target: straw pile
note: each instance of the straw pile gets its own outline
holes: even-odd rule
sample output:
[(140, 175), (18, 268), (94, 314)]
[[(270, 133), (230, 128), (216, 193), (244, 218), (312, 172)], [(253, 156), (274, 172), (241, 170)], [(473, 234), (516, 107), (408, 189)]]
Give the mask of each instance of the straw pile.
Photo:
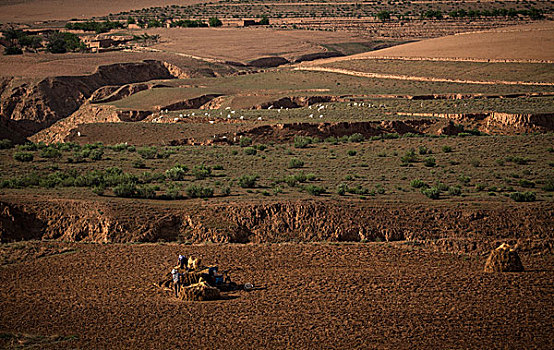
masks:
[(200, 301), (215, 300), (220, 298), (220, 292), (217, 288), (209, 286), (205, 281), (201, 280), (199, 283), (193, 284), (182, 288), (179, 294), (179, 298), (183, 300), (192, 301)]
[(524, 269), (519, 256), (516, 250), (509, 245), (504, 242), (502, 245), (492, 251), (487, 260), (485, 265), (484, 272), (520, 272), (524, 270)]

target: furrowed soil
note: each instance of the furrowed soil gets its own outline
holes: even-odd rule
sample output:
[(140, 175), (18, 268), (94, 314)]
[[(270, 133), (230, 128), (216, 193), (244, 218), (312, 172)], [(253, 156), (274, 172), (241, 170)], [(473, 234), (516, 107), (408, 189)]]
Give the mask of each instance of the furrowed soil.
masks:
[[(19, 260), (1, 267), (0, 341), (3, 347), (17, 346), (13, 342), (24, 337), (28, 346), (40, 344), (40, 348), (193, 348), (197, 349), (230, 348), (355, 348), (359, 349), (376, 348), (553, 348), (552, 334), (554, 321), (553, 292), (554, 262), (552, 256), (522, 255), (525, 272), (490, 274), (482, 272), (486, 256), (475, 257), (427, 252), (406, 244), (377, 243), (359, 244), (181, 245), (109, 245), (29, 242), (25, 244), (4, 245), (0, 248), (8, 255), (39, 245), (52, 244), (51, 249), (70, 248), (66, 253)], [(239, 283), (251, 282), (262, 289), (228, 294), (224, 300), (205, 302), (182, 302), (173, 298), (170, 291), (158, 289), (153, 284), (165, 276), (178, 254), (199, 256), (207, 264), (217, 264), (224, 269), (230, 269), (233, 280)]]

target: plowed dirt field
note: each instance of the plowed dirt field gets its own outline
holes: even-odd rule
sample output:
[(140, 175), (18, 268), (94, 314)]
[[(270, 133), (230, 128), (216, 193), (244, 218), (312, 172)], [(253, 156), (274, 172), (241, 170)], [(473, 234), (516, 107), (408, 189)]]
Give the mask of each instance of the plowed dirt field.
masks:
[[(554, 344), (554, 260), (552, 256), (521, 256), (526, 271), (522, 273), (489, 274), (482, 272), (486, 257), (471, 257), (427, 252), (403, 243), (239, 245), (109, 245), (50, 243), (7, 244), (1, 247), (4, 259), (0, 272), (0, 334), (0, 346), (18, 345), (16, 339), (27, 339), (27, 346), (40, 341), (40, 348), (73, 348), (228, 349), (291, 348), (295, 349), (372, 348), (552, 348)], [(179, 253), (200, 256), (206, 264), (217, 263), (223, 269), (230, 268), (232, 279), (240, 283), (251, 282), (266, 289), (230, 294), (226, 300), (210, 302), (182, 302), (152, 285), (170, 269)], [(22, 249), (43, 253), (35, 255), (22, 255), (17, 252)], [(36, 245), (49, 245), (48, 249), (36, 249)]]

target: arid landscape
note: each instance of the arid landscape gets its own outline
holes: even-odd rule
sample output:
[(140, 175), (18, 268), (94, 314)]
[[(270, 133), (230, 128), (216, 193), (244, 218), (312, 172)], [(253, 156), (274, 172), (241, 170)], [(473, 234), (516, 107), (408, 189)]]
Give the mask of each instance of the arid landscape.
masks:
[[(405, 2), (309, 1), (304, 2), (226, 1), (182, 1), (89, 2), (33, 0), (1, 2), (0, 77), (0, 346), (4, 348), (191, 348), (347, 349), (450, 348), (554, 348), (554, 310), (554, 7), (547, 1), (464, 2), (454, 1)], [(202, 259), (182, 266), (175, 266), (179, 255)], [(214, 265), (233, 280), (218, 281)], [(173, 280), (181, 284), (176, 298)]]

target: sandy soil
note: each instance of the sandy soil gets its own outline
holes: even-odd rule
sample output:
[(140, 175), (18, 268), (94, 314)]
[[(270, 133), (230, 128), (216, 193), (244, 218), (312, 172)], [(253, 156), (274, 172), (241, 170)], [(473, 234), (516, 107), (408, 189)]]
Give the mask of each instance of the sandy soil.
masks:
[(183, 53), (196, 56), (243, 62), (269, 56), (280, 56), (288, 59), (295, 58), (301, 55), (326, 51), (320, 44), (355, 42), (365, 41), (359, 36), (345, 32), (326, 32), (298, 30), (278, 30), (266, 28), (186, 28), (158, 29), (147, 30), (149, 34), (159, 34), (163, 42), (153, 47), (167, 51)]
[(208, 2), (207, 0), (136, 0), (130, 1), (90, 0), (86, 1), (74, 0), (58, 0), (54, 1), (46, 0), (2, 0), (0, 3), (0, 22), (28, 22), (61, 19), (84, 18), (89, 18), (93, 16), (101, 16), (133, 9), (139, 9), (147, 7), (164, 6), (175, 4), (184, 5)]
[(376, 58), (432, 59), (491, 61), (543, 61), (554, 62), (554, 24), (550, 22), (540, 22), (531, 25), (515, 26), (488, 31), (455, 35), (406, 44), (372, 52), (364, 53), (346, 57), (341, 57), (305, 63), (305, 65), (316, 65), (346, 60)]
[[(553, 348), (554, 300), (553, 290), (554, 262), (552, 256), (523, 256), (522, 261), (526, 269), (524, 273), (487, 274), (482, 271), (486, 259), (413, 250), (408, 246), (383, 243), (361, 244), (205, 245), (201, 246), (61, 244), (76, 250), (43, 257), (28, 257), (23, 261), (1, 267), (0, 331), (4, 333), (23, 333), (46, 336), (62, 335), (64, 340), (48, 344), (41, 344), (41, 348), (231, 348), (327, 348), (384, 348)], [(251, 282), (266, 289), (227, 295), (227, 300), (208, 302), (180, 302), (164, 291), (153, 286), (171, 267), (179, 253), (199, 255), (207, 265), (217, 263), (221, 268), (230, 269), (233, 280), (239, 283)]]

